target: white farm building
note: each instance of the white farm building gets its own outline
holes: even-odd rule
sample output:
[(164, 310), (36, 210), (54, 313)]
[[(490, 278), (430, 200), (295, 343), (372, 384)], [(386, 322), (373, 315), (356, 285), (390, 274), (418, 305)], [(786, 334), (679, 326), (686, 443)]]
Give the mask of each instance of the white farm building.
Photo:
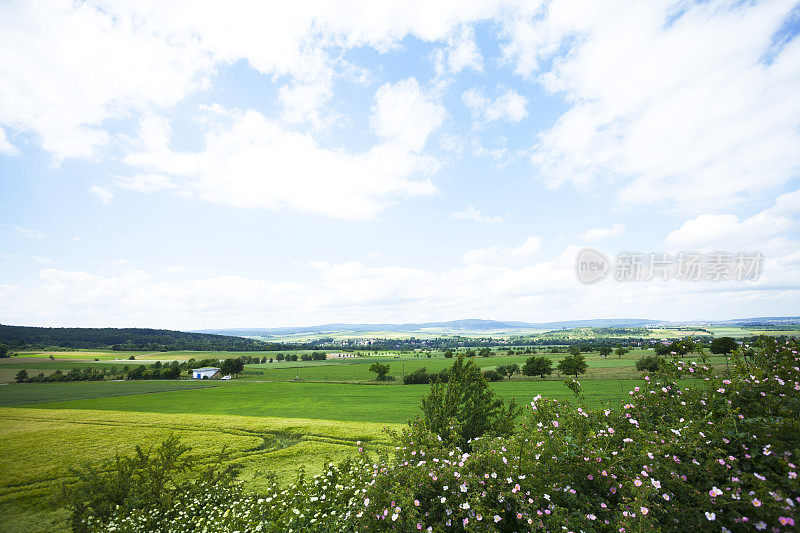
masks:
[(210, 379), (219, 373), (220, 369), (212, 367), (205, 367), (203, 368), (197, 368), (192, 370), (192, 379)]

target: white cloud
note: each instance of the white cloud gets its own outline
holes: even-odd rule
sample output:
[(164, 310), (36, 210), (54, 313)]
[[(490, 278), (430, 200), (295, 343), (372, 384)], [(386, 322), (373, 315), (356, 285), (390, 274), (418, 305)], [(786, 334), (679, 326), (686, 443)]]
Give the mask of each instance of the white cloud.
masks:
[(796, 175), (800, 162), (800, 57), (800, 38), (789, 41), (781, 50), (770, 43), (796, 3), (792, 1), (745, 3), (714, 1), (687, 5), (671, 2), (640, 2), (620, 0), (609, 4), (558, 0), (546, 4), (537, 15), (527, 20), (518, 17), (506, 23), (508, 42), (504, 50), (507, 59), (514, 62), (519, 73), (535, 77), (549, 90), (563, 97), (570, 107), (551, 129), (541, 134), (532, 159), (550, 186), (572, 183), (581, 190), (608, 183), (619, 188), (619, 197), (623, 202), (648, 203), (664, 202), (690, 212), (734, 204), (776, 189)]
[(447, 47), (444, 49), (437, 49), (434, 55), (436, 66), (437, 74), (441, 75), (447, 72), (451, 74), (456, 74), (466, 69), (471, 69), (478, 72), (482, 72), (483, 68), (482, 64), (483, 58), (476, 42), (474, 29), (468, 26), (462, 26), (458, 32), (453, 34), (448, 38)]
[(800, 190), (784, 194), (777, 197), (775, 201), (775, 205), (771, 208), (767, 210), (771, 215), (792, 215), (800, 212)]
[(333, 120), (334, 115), (324, 116), (321, 110), (333, 95), (333, 82), (335, 73), (325, 52), (319, 47), (314, 47), (302, 54), (298, 61), (293, 67), (293, 76), (292, 81), (279, 89), (279, 97), (283, 105), (282, 118), (289, 123), (301, 123), (308, 122), (317, 128), (325, 127)]
[(114, 176), (114, 184), (119, 187), (145, 193), (149, 193), (164, 190), (174, 189), (177, 186), (171, 181), (169, 177), (163, 174), (138, 174), (131, 176)]
[(218, 327), (256, 327), (317, 324), (335, 322), (403, 322), (456, 319), (467, 316), (532, 321), (546, 321), (587, 317), (633, 317), (682, 320), (794, 314), (800, 302), (800, 273), (790, 257), (770, 260), (758, 282), (617, 282), (609, 279), (591, 286), (580, 284), (575, 275), (575, 258), (580, 248), (570, 245), (554, 256), (514, 267), (506, 265), (469, 264), (439, 272), (401, 266), (370, 267), (359, 262), (317, 263), (312, 278), (304, 281), (272, 281), (236, 275), (173, 278), (168, 273), (163, 281), (151, 273), (133, 269), (111, 275), (54, 269), (41, 269), (39, 280), (28, 286), (0, 285), (0, 308), (5, 309), (4, 320), (10, 323), (63, 326), (148, 326), (187, 329)]
[(593, 228), (581, 235), (581, 239), (590, 241), (594, 241), (622, 236), (626, 233), (626, 229), (624, 225), (620, 223), (615, 223), (609, 228)]
[(502, 168), (515, 154), (508, 149), (506, 145), (506, 138), (502, 137), (496, 138), (485, 146), (481, 139), (476, 137), (472, 139), (472, 154), (478, 157), (490, 158), (494, 160), (497, 168)]
[(112, 199), (113, 199), (114, 195), (111, 191), (106, 188), (96, 184), (92, 184), (89, 189), (89, 192), (95, 196), (100, 204), (104, 206), (109, 204)]
[(90, 0), (77, 3), (70, 0), (47, 0), (35, 3), (18, 1), (0, 3), (0, 125), (12, 130), (32, 132), (56, 159), (93, 157), (112, 140), (104, 125), (107, 120), (172, 106), (196, 90), (206, 87), (218, 68), (244, 60), (251, 67), (283, 83), (278, 95), (283, 107), (282, 118), (291, 123), (308, 123), (321, 128), (336, 116), (321, 109), (330, 98), (333, 79), (351, 69), (341, 58), (342, 52), (367, 45), (382, 52), (396, 47), (410, 34), (426, 42), (448, 41), (450, 69), (479, 68), (479, 59), (470, 24), (491, 18), (499, 12), (500, 2), (469, 1), (372, 3), (356, 0), (326, 4), (303, 2), (254, 5), (250, 2), (202, 3), (188, 1), (156, 2)]
[(20, 254), (0, 254), (0, 258), (17, 261), (18, 260), (31, 260), (36, 262), (40, 264), (51, 264), (55, 262), (52, 258), (32, 255)]
[(0, 154), (13, 155), (17, 155), (18, 151), (16, 147), (10, 143), (6, 136), (5, 130), (0, 126)]
[(20, 226), (12, 224), (7, 224), (5, 225), (15, 230), (17, 234), (29, 239), (42, 239), (45, 237), (45, 233), (35, 229)]
[(58, 159), (72, 157), (84, 158), (93, 156), (98, 148), (107, 144), (110, 138), (102, 123), (110, 117), (121, 117), (132, 111), (152, 106), (167, 106), (176, 103), (189, 91), (201, 85), (212, 66), (207, 54), (199, 48), (197, 40), (187, 34), (165, 34), (157, 24), (150, 24), (122, 9), (64, 0), (51, 0), (43, 2), (3, 2), (0, 6), (0, 123), (10, 129), (33, 132), (39, 137), (42, 147)]
[(501, 120), (505, 120), (511, 122), (518, 122), (529, 115), (526, 109), (527, 99), (517, 93), (516, 91), (509, 89), (493, 100), (485, 95), (482, 91), (472, 88), (463, 93), (462, 98), (465, 104), (470, 110), (474, 118), (479, 120), (488, 122)]
[(473, 220), (482, 223), (499, 223), (503, 222), (503, 218), (500, 216), (491, 216), (483, 215), (481, 211), (473, 206), (469, 206), (464, 210), (452, 214), (452, 217), (456, 219), (462, 219)]
[(666, 245), (673, 249), (690, 250), (696, 249), (708, 251), (714, 249), (733, 251), (751, 251), (755, 247), (765, 248), (780, 243), (790, 244), (780, 234), (797, 227), (797, 222), (791, 217), (800, 211), (800, 190), (777, 197), (774, 206), (743, 220), (732, 214), (703, 214), (684, 223), (680, 228), (669, 233), (666, 238)]
[(421, 177), (438, 169), (435, 160), (412, 152), (421, 147), (432, 123), (421, 125), (411, 120), (412, 133), (401, 131), (402, 121), (379, 122), (384, 133), (404, 137), (403, 143), (393, 139), (360, 153), (321, 148), (310, 135), (288, 131), (278, 122), (269, 120), (255, 110), (242, 113), (230, 113), (206, 133), (204, 150), (196, 152), (176, 152), (163, 145), (150, 146), (148, 150), (130, 154), (125, 159), (126, 164), (143, 169), (145, 175), (167, 175), (178, 192), (193, 194), (209, 201), (245, 208), (264, 208), (274, 210), (286, 208), (349, 220), (359, 220), (371, 218), (387, 205), (403, 197), (432, 194), (436, 189), (430, 181)]
[(393, 84), (385, 84), (378, 89), (375, 96), (376, 102), (373, 107), (371, 120), (373, 128), (377, 134), (385, 140), (400, 142), (411, 150), (417, 152), (423, 149), (430, 134), (440, 126), (446, 117), (446, 112), (444, 107), (423, 91), (415, 78), (408, 78)]
[(463, 256), (462, 261), (469, 264), (481, 264), (504, 263), (519, 259), (523, 259), (531, 257), (538, 251), (541, 246), (542, 241), (541, 237), (533, 236), (526, 239), (524, 243), (516, 247), (494, 246), (487, 248), (470, 250)]

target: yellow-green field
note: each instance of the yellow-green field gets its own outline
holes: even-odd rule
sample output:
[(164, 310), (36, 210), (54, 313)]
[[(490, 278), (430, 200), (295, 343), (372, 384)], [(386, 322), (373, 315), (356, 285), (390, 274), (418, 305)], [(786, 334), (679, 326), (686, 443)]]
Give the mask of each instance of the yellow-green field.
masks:
[(179, 436), (202, 459), (208, 460), (225, 445), (231, 454), (229, 461), (242, 467), (242, 479), (256, 488), (268, 472), (285, 481), (293, 478), (301, 467), (315, 474), (327, 458), (338, 460), (358, 452), (356, 441), (361, 441), (367, 449), (384, 450), (390, 443), (384, 427), (398, 429), (396, 425), (301, 419), (215, 415), (171, 414), (84, 410), (52, 410), (0, 407), (0, 531), (49, 531), (66, 529), (66, 513), (57, 507), (58, 488), (66, 478), (67, 468), (78, 466), (85, 462), (98, 463), (113, 458), (116, 453), (129, 453), (135, 443), (144, 446), (156, 444), (172, 434)]

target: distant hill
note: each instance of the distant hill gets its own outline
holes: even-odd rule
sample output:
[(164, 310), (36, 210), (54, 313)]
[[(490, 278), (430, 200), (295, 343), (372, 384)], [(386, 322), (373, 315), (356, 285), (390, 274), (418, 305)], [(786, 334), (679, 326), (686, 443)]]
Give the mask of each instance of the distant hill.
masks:
[(322, 335), (328, 333), (366, 333), (381, 332), (404, 333), (448, 333), (452, 334), (467, 333), (502, 333), (513, 334), (519, 332), (534, 330), (550, 331), (563, 329), (586, 328), (655, 327), (675, 327), (687, 325), (700, 326), (743, 326), (800, 324), (800, 317), (759, 317), (719, 321), (674, 322), (649, 319), (597, 319), (545, 322), (497, 321), (492, 320), (468, 319), (440, 322), (393, 324), (384, 323), (368, 324), (357, 324), (337, 323), (312, 326), (265, 328), (238, 328), (199, 330), (199, 332), (248, 337), (261, 337), (299, 335)]
[(706, 322), (705, 324), (721, 326), (727, 325), (736, 326), (749, 326), (772, 325), (796, 325), (800, 324), (800, 317), (758, 317), (752, 318), (736, 319), (725, 321)]
[(516, 321), (501, 321), (474, 319), (464, 319), (455, 321), (399, 324), (353, 324), (339, 323), (314, 326), (267, 328), (243, 328), (199, 330), (204, 333), (210, 333), (251, 337), (282, 336), (300, 334), (322, 334), (330, 332), (386, 332), (407, 333), (432, 331), (458, 333), (491, 333), (502, 332), (511, 333), (532, 330), (545, 330), (566, 329), (582, 327), (639, 327), (663, 324), (662, 321), (642, 319), (601, 319), (532, 323)]
[(287, 345), (266, 342), (235, 336), (167, 330), (136, 328), (51, 328), (0, 325), (0, 343), (14, 349), (57, 347), (68, 348), (104, 348), (122, 351), (163, 351), (184, 350), (207, 351), (248, 351), (285, 349)]

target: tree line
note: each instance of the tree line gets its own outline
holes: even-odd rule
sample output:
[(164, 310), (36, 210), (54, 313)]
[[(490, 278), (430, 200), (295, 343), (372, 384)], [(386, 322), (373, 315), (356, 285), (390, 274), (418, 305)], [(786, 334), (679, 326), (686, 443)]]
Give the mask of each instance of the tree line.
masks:
[(103, 348), (118, 351), (173, 351), (180, 350), (203, 351), (274, 351), (292, 349), (293, 345), (263, 341), (240, 337), (143, 328), (52, 328), (0, 325), (0, 343), (11, 349), (41, 349), (51, 347), (58, 347), (76, 349)]
[(176, 379), (180, 378), (182, 371), (177, 363), (163, 365), (159, 361), (153, 365), (137, 365), (132, 368), (127, 366), (120, 368), (113, 366), (99, 370), (88, 368), (74, 368), (66, 372), (59, 369), (47, 376), (42, 372), (36, 375), (29, 375), (28, 371), (24, 369), (18, 371), (14, 378), (17, 383), (45, 383), (91, 381), (97, 381), (121, 379), (130, 380), (153, 380)]

